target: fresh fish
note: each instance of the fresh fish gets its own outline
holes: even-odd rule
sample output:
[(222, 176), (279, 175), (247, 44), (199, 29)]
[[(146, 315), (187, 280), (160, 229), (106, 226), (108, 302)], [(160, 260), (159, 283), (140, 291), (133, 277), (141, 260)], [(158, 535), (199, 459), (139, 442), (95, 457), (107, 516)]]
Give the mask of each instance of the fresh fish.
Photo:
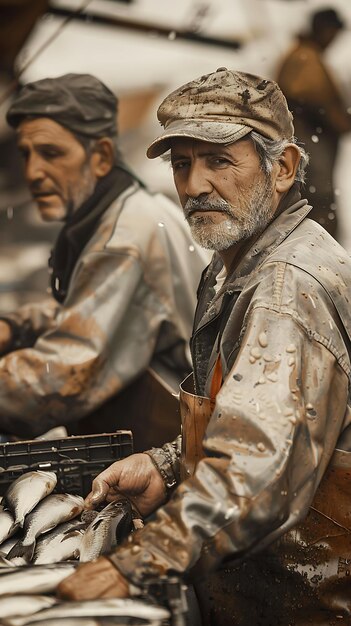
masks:
[(70, 619), (72, 625), (75, 624), (75, 619), (82, 618), (99, 618), (99, 623), (101, 618), (119, 618), (123, 617), (128, 618), (137, 618), (146, 620), (161, 625), (162, 620), (166, 620), (170, 618), (170, 613), (166, 608), (153, 604), (143, 600), (130, 598), (124, 599), (110, 598), (112, 599), (105, 599), (81, 602), (68, 602), (58, 603), (50, 608), (43, 610), (36, 614), (28, 621), (22, 621), (10, 622), (19, 626), (25, 624), (34, 622), (40, 624), (50, 624), (49, 620), (60, 619)]
[(14, 559), (13, 557), (10, 561), (13, 566), (27, 566), (28, 564), (26, 560), (22, 557), (15, 557)]
[(54, 596), (40, 595), (18, 595), (14, 596), (5, 596), (0, 598), (0, 615), (2, 620), (5, 618), (12, 616), (29, 616), (43, 609), (47, 609), (55, 604), (57, 600)]
[[(0, 545), (6, 540), (13, 535), (17, 528), (15, 521), (11, 512), (5, 509), (0, 504)], [(1, 546), (0, 549), (1, 551)]]
[(40, 594), (53, 592), (61, 581), (66, 577), (73, 573), (75, 569), (75, 565), (66, 563), (58, 563), (53, 566), (48, 566), (42, 565), (27, 567), (16, 568), (3, 574), (0, 568), (0, 597), (9, 594), (13, 595), (32, 594)]
[(57, 478), (55, 473), (38, 470), (26, 473), (22, 475), (13, 482), (7, 490), (5, 494), (5, 501), (12, 514), (13, 514), (16, 526), (23, 527), (25, 516), (37, 505), (39, 501), (52, 492), (57, 482)]
[[(117, 624), (120, 626), (125, 626), (125, 622), (121, 623), (120, 618), (108, 618), (103, 620), (91, 618), (81, 618), (65, 618), (61, 619), (59, 618), (47, 619), (45, 622), (45, 626), (112, 626)], [(4, 620), (0, 620), (0, 624), (4, 626), (34, 626), (43, 625), (43, 622), (36, 619), (38, 614), (35, 614), (29, 617), (10, 617)], [(154, 626), (155, 623), (143, 622), (147, 626)], [(159, 626), (159, 622), (157, 622), (155, 626)]]
[(133, 527), (132, 518), (132, 510), (130, 501), (124, 498), (109, 503), (96, 517), (92, 523), (88, 526), (83, 538), (80, 550), (80, 561), (84, 562), (92, 560), (103, 554), (108, 553), (115, 545), (123, 540), (131, 531)]
[(58, 526), (52, 531), (40, 537), (37, 543), (33, 559), (33, 563), (38, 565), (55, 563), (71, 559), (76, 559), (79, 555), (80, 548), (84, 534), (87, 527), (87, 523), (80, 522), (76, 521), (67, 522)]
[(18, 539), (18, 535), (14, 536), (12, 536), (7, 540), (0, 545), (0, 554), (4, 556), (7, 556), (12, 547), (17, 543)]
[(6, 556), (0, 555), (0, 568), (10, 568), (15, 567), (15, 563), (13, 563), (6, 558)]
[(52, 494), (43, 499), (28, 516), (27, 514), (23, 527), (24, 535), (22, 539), (18, 541), (8, 554), (8, 559), (12, 559), (16, 557), (22, 557), (27, 562), (31, 561), (34, 553), (37, 537), (42, 534), (58, 526), (59, 524), (78, 516), (83, 511), (84, 505), (84, 500), (81, 496), (68, 494)]

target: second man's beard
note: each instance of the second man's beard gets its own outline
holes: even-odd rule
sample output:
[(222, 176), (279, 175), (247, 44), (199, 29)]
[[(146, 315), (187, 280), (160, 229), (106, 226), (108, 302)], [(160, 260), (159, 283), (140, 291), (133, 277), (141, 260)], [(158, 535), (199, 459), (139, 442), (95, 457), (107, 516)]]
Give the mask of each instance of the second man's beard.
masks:
[[(189, 198), (184, 208), (185, 216), (189, 224), (194, 240), (201, 246), (205, 248), (218, 251), (225, 250), (239, 242), (247, 239), (264, 230), (271, 220), (273, 211), (272, 201), (273, 197), (271, 177), (266, 176), (256, 182), (250, 190), (240, 194), (238, 206), (234, 207), (224, 200), (220, 199), (218, 201), (204, 200), (197, 198)], [(215, 222), (208, 211), (222, 212), (226, 217), (220, 222)], [(195, 211), (199, 212), (195, 215), (191, 215)]]

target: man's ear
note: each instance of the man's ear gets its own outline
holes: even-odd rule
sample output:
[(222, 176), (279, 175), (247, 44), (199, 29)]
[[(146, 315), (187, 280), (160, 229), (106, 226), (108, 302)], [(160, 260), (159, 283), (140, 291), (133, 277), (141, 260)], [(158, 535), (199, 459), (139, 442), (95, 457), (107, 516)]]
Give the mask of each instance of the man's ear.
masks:
[(115, 159), (114, 154), (114, 148), (113, 143), (111, 139), (107, 137), (103, 137), (96, 140), (91, 158), (91, 165), (93, 172), (97, 178), (101, 178), (107, 175), (111, 170), (114, 164)]
[(288, 191), (294, 183), (296, 174), (300, 159), (300, 152), (297, 146), (291, 143), (287, 145), (278, 162), (279, 167), (275, 182), (276, 191), (280, 193), (284, 193)]

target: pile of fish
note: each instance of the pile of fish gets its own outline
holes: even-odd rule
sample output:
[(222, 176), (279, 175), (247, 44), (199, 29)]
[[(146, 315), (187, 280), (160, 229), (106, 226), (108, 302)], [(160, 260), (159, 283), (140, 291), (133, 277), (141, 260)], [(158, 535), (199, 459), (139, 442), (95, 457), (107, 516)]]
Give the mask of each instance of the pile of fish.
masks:
[(53, 493), (57, 483), (56, 473), (38, 470), (25, 473), (10, 485), (0, 504), (0, 626), (44, 626), (88, 626), (137, 625), (160, 626), (169, 622), (170, 615), (168, 610), (151, 602), (140, 599), (114, 599), (86, 602), (61, 602), (54, 594), (59, 583), (73, 572), (79, 561), (88, 561), (108, 552), (131, 532), (142, 525), (142, 521), (136, 514), (128, 500), (123, 498), (109, 504), (99, 512), (84, 510), (84, 499), (77, 495)]
[(38, 470), (24, 473), (11, 484), (4, 496), (0, 506), (0, 566), (12, 566), (30, 564), (48, 564), (75, 559), (83, 562), (92, 560), (110, 551), (115, 545), (123, 540), (137, 526), (138, 521), (129, 501), (123, 498), (110, 503), (100, 512), (84, 510), (84, 499), (79, 495), (52, 493), (57, 483), (56, 473)]
[(170, 623), (170, 612), (164, 607), (157, 605), (153, 601), (136, 598), (122, 599), (109, 599), (79, 602), (68, 602), (60, 601), (54, 594), (59, 583), (73, 572), (78, 563), (67, 562), (51, 565), (40, 565), (0, 568), (0, 626), (110, 626), (114, 625), (125, 626), (164, 626)]

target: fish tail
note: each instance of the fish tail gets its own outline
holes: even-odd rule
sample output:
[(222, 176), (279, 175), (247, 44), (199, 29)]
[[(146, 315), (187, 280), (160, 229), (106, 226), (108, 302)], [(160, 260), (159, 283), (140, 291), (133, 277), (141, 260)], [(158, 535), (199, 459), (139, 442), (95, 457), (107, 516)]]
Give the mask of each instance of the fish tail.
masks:
[(10, 560), (18, 557), (23, 557), (28, 563), (32, 560), (34, 553), (36, 544), (35, 539), (32, 543), (25, 545), (19, 540), (11, 549), (6, 558)]

